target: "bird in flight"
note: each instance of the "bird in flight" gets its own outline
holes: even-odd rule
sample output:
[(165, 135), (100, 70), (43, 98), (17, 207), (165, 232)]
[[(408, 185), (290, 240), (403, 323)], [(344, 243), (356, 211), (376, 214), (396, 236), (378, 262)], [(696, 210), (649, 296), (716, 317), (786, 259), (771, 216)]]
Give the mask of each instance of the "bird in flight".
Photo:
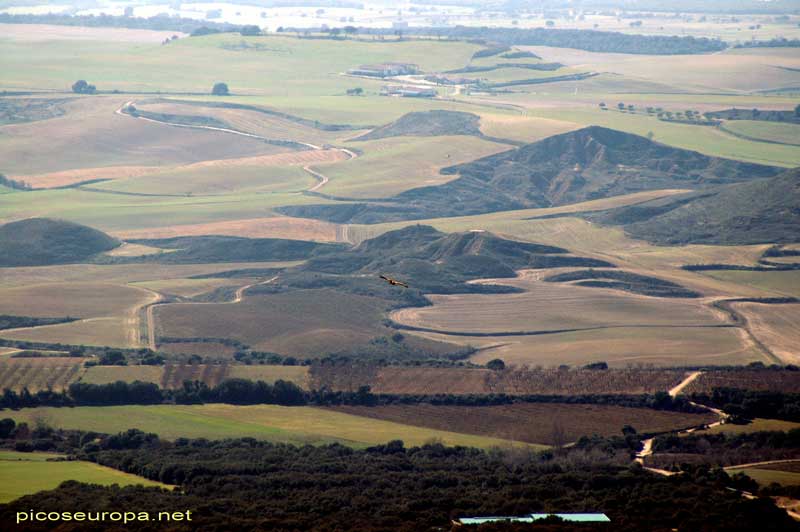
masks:
[(401, 286), (406, 288), (410, 287), (405, 283), (383, 275), (380, 275), (380, 278), (388, 282), (390, 285), (395, 286)]

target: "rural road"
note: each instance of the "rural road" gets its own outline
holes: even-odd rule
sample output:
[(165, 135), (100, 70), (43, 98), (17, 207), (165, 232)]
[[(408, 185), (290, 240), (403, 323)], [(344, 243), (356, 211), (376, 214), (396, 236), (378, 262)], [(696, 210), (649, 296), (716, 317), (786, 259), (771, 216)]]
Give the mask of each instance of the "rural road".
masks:
[(668, 391), (668, 394), (673, 398), (680, 394), (682, 390), (686, 388), (689, 384), (698, 378), (703, 372), (699, 371), (693, 372), (677, 385)]
[[(154, 307), (167, 304), (182, 304), (180, 303), (159, 303), (164, 298), (159, 294), (159, 300), (149, 304), (146, 309), (146, 320), (148, 336), (148, 348), (155, 351), (157, 347), (155, 327)], [(251, 283), (237, 288), (234, 293), (234, 297), (231, 301), (221, 302), (188, 302), (183, 304), (234, 304), (239, 303), (243, 300), (245, 291), (252, 287), (257, 285), (268, 284), (276, 280), (279, 277), (276, 275), (269, 279), (262, 281)]]
[[(193, 125), (170, 122), (139, 116), (134, 116), (123, 111), (136, 102), (133, 100), (127, 102), (114, 112), (118, 115), (138, 119), (159, 124), (192, 129), (202, 129), (227, 133), (251, 138), (268, 142), (277, 140), (254, 134), (227, 128), (222, 128), (213, 126)], [(351, 150), (345, 148), (331, 147), (328, 148), (310, 143), (292, 140), (292, 142), (303, 145), (313, 150), (319, 151), (329, 149), (338, 151), (346, 155), (348, 160), (357, 158), (358, 154)], [(311, 192), (315, 192), (330, 181), (328, 177), (316, 171), (312, 170), (310, 166), (303, 166), (303, 170), (319, 181), (306, 191)]]

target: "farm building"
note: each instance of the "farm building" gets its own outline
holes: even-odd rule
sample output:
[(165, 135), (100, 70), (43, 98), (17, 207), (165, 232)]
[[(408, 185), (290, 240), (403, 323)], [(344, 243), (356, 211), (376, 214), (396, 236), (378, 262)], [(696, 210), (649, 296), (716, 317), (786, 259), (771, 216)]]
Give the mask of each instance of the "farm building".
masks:
[(503, 516), (481, 517), (466, 517), (453, 521), (454, 528), (467, 525), (480, 525), (486, 523), (506, 521), (520, 523), (529, 523), (554, 517), (567, 522), (610, 522), (610, 519), (603, 513), (569, 513), (543, 514), (536, 513), (523, 516)]
[(404, 63), (388, 62), (386, 63), (361, 65), (358, 67), (347, 71), (348, 74), (353, 75), (376, 77), (382, 78), (400, 75), (405, 75), (416, 74), (420, 72), (418, 65), (409, 63)]
[(409, 97), (426, 98), (432, 98), (437, 96), (438, 92), (432, 88), (427, 88), (404, 86), (383, 86), (380, 93), (383, 96)]

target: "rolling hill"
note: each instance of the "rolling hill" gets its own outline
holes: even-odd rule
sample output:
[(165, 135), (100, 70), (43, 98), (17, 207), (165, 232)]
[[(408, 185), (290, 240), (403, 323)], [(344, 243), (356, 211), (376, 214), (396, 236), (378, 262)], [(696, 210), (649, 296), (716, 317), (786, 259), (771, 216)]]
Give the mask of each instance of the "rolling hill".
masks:
[(710, 191), (665, 199), (597, 214), (592, 216), (597, 222), (614, 225), (624, 225), (626, 232), (632, 236), (660, 244), (713, 244), (734, 245), (768, 243), (790, 243), (800, 241), (800, 169), (792, 169), (776, 177), (719, 187)]
[(43, 218), (33, 218), (0, 225), (0, 266), (10, 267), (17, 266), (35, 266), (74, 263), (84, 261), (98, 254), (118, 247), (121, 243), (107, 234), (87, 226), (62, 220)]
[(317, 205), (285, 207), (280, 211), (291, 216), (315, 218), (342, 223), (372, 223), (476, 214), (515, 209), (551, 207), (649, 190), (682, 188), (702, 189), (777, 175), (782, 169), (708, 156), (696, 152), (670, 147), (643, 137), (602, 127), (593, 126), (563, 134), (471, 162), (443, 169), (441, 173), (459, 176), (454, 180), (442, 185), (411, 189), (386, 200), (342, 205)]
[(454, 135), (471, 135), (482, 136), (479, 125), (480, 117), (472, 113), (444, 110), (427, 111), (407, 113), (395, 121), (375, 129), (355, 139), (357, 141), (364, 141), (399, 136), (431, 136)]
[[(428, 293), (504, 292), (514, 291), (513, 287), (466, 283), (473, 279), (514, 277), (516, 270), (527, 268), (586, 267), (615, 267), (611, 264), (598, 260), (570, 255), (568, 250), (556, 247), (503, 239), (489, 232), (477, 231), (458, 233), (442, 233), (429, 226), (416, 225), (389, 232), (365, 242), (350, 250), (317, 255), (301, 265), (286, 271), (280, 282), (298, 287), (334, 286), (348, 290), (376, 289), (383, 296), (386, 283), (376, 278), (380, 274), (387, 274), (409, 282), (412, 286), (411, 294)], [(386, 290), (392, 299), (398, 296), (397, 290)], [(369, 283), (363, 277), (371, 277)]]

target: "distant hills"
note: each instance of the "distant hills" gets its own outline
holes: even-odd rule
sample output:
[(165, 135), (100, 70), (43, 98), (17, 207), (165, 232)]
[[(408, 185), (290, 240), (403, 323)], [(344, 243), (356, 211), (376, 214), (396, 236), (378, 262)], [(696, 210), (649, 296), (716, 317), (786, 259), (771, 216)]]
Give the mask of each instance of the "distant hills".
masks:
[(37, 266), (83, 262), (97, 254), (111, 250), (119, 246), (120, 242), (107, 234), (87, 226), (67, 221), (44, 218), (33, 218), (0, 225), (0, 266), (8, 267), (17, 266)]
[(456, 179), (442, 185), (411, 189), (386, 200), (361, 203), (283, 207), (280, 211), (291, 216), (321, 219), (339, 223), (373, 223), (478, 214), (507, 210), (550, 207), (649, 190), (676, 188), (702, 189), (776, 175), (784, 169), (708, 156), (693, 151), (670, 147), (640, 136), (601, 127), (593, 126), (563, 134), (471, 162), (443, 169), (442, 174), (459, 175)]
[(626, 232), (632, 236), (660, 244), (724, 244), (735, 245), (765, 243), (783, 243), (800, 242), (800, 169), (792, 169), (775, 177), (720, 187), (709, 191), (664, 199), (596, 214), (590, 217), (601, 223), (613, 225), (624, 225)]

